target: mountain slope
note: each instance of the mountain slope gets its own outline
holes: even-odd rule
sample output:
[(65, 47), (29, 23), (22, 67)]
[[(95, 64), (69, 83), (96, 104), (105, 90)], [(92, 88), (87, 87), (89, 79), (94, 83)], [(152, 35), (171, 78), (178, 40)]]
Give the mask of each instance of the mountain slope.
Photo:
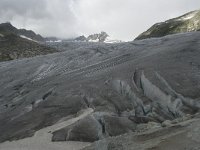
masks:
[(5, 61), (17, 59), (22, 58), (33, 57), (39, 55), (45, 55), (51, 53), (58, 52), (55, 48), (51, 48), (45, 45), (40, 44), (34, 41), (25, 39), (26, 38), (22, 38), (14, 34), (10, 34), (5, 36), (1, 38), (0, 39), (0, 61)]
[(57, 52), (59, 51), (54, 48), (50, 48), (50, 47), (43, 44), (42, 44), (44, 40), (43, 37), (39, 35), (34, 33), (33, 31), (22, 29), (18, 29), (13, 26), (9, 23), (3, 23), (1, 24), (0, 25), (0, 61), (5, 61), (17, 59), (21, 58), (32, 57), (39, 55), (45, 55), (51, 53)]
[(7, 35), (12, 34), (20, 36), (23, 36), (28, 38), (39, 42), (43, 42), (44, 40), (44, 39), (41, 35), (37, 34), (36, 35), (33, 31), (24, 29), (18, 29), (13, 26), (11, 25), (13, 24), (7, 23), (4, 23), (0, 24), (0, 34), (2, 34), (6, 36)]
[(165, 21), (166, 22), (157, 23), (150, 28), (146, 31), (139, 35), (136, 39), (137, 40), (139, 40), (154, 37), (160, 37), (165, 36), (171, 34), (181, 33), (195, 31), (199, 31), (200, 29), (200, 10), (196, 10), (188, 13), (182, 16), (172, 19)]

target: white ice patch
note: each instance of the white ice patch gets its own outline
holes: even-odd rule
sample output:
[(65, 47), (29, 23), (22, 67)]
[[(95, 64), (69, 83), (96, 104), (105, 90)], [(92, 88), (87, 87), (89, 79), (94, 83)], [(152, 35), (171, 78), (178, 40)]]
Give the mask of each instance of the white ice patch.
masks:
[(40, 66), (36, 72), (35, 72), (34, 76), (37, 76), (31, 81), (35, 82), (33, 81), (38, 81), (46, 77), (52, 70), (55, 66), (55, 64), (47, 65), (49, 64), (45, 64), (41, 66)]
[(20, 35), (20, 37), (31, 41), (38, 42), (38, 41), (32, 39), (23, 35)]
[(119, 40), (113, 38), (109, 36), (109, 38), (108, 36), (104, 42), (107, 43), (119, 43), (123, 41)]
[(99, 42), (99, 39), (95, 39), (95, 40), (90, 39), (89, 42)]
[(36, 100), (33, 106), (36, 107), (43, 101), (43, 99), (40, 99)]
[(178, 21), (182, 21), (192, 19), (194, 16), (195, 18), (195, 16), (198, 12), (199, 11), (195, 11), (189, 14), (184, 16), (177, 19)]
[(54, 41), (52, 40), (46, 41), (48, 43), (58, 43), (62, 42), (62, 40), (58, 40)]

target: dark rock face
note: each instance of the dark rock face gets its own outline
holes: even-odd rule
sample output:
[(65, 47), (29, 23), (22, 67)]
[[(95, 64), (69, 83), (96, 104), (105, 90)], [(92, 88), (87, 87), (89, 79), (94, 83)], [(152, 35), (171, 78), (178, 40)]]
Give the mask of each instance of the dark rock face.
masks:
[(104, 42), (109, 35), (105, 32), (100, 32), (102, 33), (90, 35), (87, 37), (87, 41), (93, 41)]
[(83, 35), (81, 36), (80, 36), (76, 38), (75, 37), (75, 41), (87, 41), (87, 38)]
[(199, 31), (200, 29), (200, 12), (199, 10), (197, 11), (190, 12), (182, 16), (172, 19), (168, 20), (164, 22), (158, 23), (154, 25), (146, 31), (139, 35), (139, 36), (135, 39), (138, 40), (155, 37), (160, 37), (172, 34), (188, 32), (195, 31)]
[(129, 119), (138, 124), (142, 123), (155, 122), (157, 121), (153, 119), (153, 118), (145, 116), (130, 116)]
[(76, 124), (72, 127), (68, 133), (67, 139), (65, 140), (74, 141), (78, 141), (93, 142), (100, 139), (101, 134), (101, 130), (102, 130), (100, 125), (96, 119), (91, 116), (90, 116), (86, 118), (82, 120), (81, 120)]
[(89, 116), (85, 118), (72, 125), (68, 127), (57, 131), (53, 133), (52, 141), (78, 141), (89, 142), (93, 142), (99, 140), (101, 137), (102, 131), (101, 126), (97, 120), (92, 116)]
[(93, 142), (106, 137), (109, 136), (115, 136), (135, 131), (137, 125), (126, 117), (120, 117), (108, 115), (104, 115), (100, 117), (89, 116), (79, 121), (74, 124), (67, 127), (54, 132), (53, 134), (52, 141), (76, 141)]
[(3, 23), (1, 24), (0, 25), (0, 33), (4, 35), (7, 35), (12, 33), (13, 34), (17, 34), (17, 28), (16, 28), (9, 23)]
[(110, 136), (115, 136), (135, 131), (136, 128), (136, 124), (127, 118), (125, 117), (108, 116), (104, 116), (102, 120), (102, 121), (104, 124), (105, 132)]

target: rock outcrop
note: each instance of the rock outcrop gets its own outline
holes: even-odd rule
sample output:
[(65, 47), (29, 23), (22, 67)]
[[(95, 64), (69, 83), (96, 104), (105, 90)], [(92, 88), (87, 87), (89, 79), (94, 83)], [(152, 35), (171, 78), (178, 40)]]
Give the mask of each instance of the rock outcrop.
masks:
[(197, 11), (193, 11), (179, 17), (172, 19), (168, 20), (164, 22), (157, 23), (150, 28), (146, 31), (139, 35), (136, 39), (136, 40), (147, 39), (145, 38), (161, 37), (172, 34), (182, 33), (194, 31), (199, 31), (200, 29), (200, 10), (195, 10)]

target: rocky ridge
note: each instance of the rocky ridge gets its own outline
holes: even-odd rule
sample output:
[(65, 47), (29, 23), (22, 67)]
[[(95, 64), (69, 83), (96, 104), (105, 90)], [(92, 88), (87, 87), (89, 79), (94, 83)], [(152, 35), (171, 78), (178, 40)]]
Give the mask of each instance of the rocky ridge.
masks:
[(119, 40), (115, 40), (110, 37), (106, 32), (103, 31), (100, 33), (90, 35), (87, 37), (86, 37), (83, 35), (78, 37), (74, 39), (74, 41), (85, 42), (97, 42), (112, 43), (116, 43), (123, 42)]
[(27, 30), (23, 29), (18, 29), (13, 26), (9, 23), (2, 23), (4, 24), (0, 24), (0, 61), (5, 61), (23, 58), (33, 57), (34, 56), (41, 55), (45, 55), (50, 53), (59, 52), (56, 49), (48, 46), (43, 43), (44, 40), (40, 35), (36, 34), (32, 31)]
[(199, 31), (200, 29), (200, 10), (196, 10), (188, 13), (176, 18), (168, 20), (164, 22), (157, 23), (155, 24), (146, 31), (139, 35), (135, 40), (139, 40), (143, 39), (156, 37), (160, 37), (172, 34), (182, 33), (195, 31)]
[(5, 36), (12, 34), (15, 35), (25, 37), (23, 38), (28, 38), (34, 41), (40, 42), (44, 42), (44, 38), (40, 35), (39, 34), (35, 34), (33, 31), (24, 29), (18, 29), (12, 25), (12, 24), (8, 22), (9, 23), (4, 23), (0, 24), (0, 34), (4, 35)]

